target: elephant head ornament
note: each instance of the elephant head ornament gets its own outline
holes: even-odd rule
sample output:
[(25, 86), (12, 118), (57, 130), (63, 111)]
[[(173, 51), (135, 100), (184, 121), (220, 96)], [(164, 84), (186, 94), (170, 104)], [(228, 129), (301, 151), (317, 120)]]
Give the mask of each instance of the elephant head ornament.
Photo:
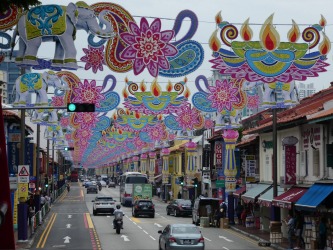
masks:
[(28, 95), (31, 93), (36, 93), (36, 104), (28, 104), (28, 105), (33, 106), (48, 106), (48, 102), (47, 89), (49, 85), (55, 88), (64, 90), (68, 89), (68, 85), (63, 85), (64, 82), (52, 71), (48, 71), (43, 73), (30, 73), (24, 74), (17, 78), (15, 83), (16, 93), (16, 97), (14, 102), (14, 106), (27, 106), (27, 103)]
[[(17, 65), (22, 66), (34, 66), (38, 65), (37, 58), (37, 53), (40, 46), (43, 41), (55, 41), (55, 51), (51, 66), (56, 68), (73, 69), (78, 69), (76, 58), (77, 52), (74, 43), (76, 30), (82, 29), (95, 35), (104, 38), (110, 38), (115, 36), (110, 22), (107, 16), (109, 12), (106, 10), (101, 11), (98, 16), (98, 22), (94, 11), (90, 6), (83, 2), (77, 2), (76, 4), (70, 3), (67, 7), (58, 5), (43, 5), (32, 8), (20, 18), (16, 29), (13, 36), (12, 44), (15, 44), (15, 37), (19, 33), (19, 51), (16, 58)], [(100, 28), (104, 26), (105, 28)]]

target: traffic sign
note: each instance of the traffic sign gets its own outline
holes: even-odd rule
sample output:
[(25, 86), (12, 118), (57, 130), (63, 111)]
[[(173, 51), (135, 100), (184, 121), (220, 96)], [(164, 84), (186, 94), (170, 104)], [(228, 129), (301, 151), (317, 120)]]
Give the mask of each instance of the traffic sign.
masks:
[(29, 165), (19, 165), (18, 168), (18, 183), (29, 183)]

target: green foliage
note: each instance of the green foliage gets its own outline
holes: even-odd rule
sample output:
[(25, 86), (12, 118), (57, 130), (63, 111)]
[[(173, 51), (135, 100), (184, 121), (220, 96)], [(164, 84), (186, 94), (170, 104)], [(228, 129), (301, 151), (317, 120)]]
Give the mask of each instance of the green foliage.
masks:
[(25, 10), (29, 9), (30, 6), (36, 6), (41, 4), (42, 3), (38, 0), (1, 0), (0, 9), (0, 13), (2, 13), (9, 9), (10, 4), (11, 5), (14, 5)]

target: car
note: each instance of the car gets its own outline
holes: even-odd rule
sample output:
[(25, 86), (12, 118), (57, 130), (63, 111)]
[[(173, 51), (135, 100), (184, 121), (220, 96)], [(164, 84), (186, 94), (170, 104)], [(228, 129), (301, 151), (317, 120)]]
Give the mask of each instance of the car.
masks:
[(112, 187), (116, 188), (116, 183), (112, 181), (110, 181), (108, 185), (109, 188)]
[(102, 187), (107, 187), (107, 185), (105, 181), (101, 180), (99, 182)]
[(99, 213), (109, 213), (113, 214), (115, 209), (115, 204), (116, 200), (115, 200), (110, 196), (105, 196), (97, 195), (94, 200), (91, 201), (95, 204), (93, 204), (93, 215), (97, 215)]
[(95, 193), (98, 194), (98, 186), (96, 185), (89, 185), (87, 188), (87, 194), (91, 193)]
[(93, 183), (89, 181), (88, 181), (84, 182), (85, 189), (86, 188), (87, 188), (91, 185), (93, 185)]
[(137, 217), (140, 215), (147, 215), (154, 219), (155, 215), (155, 208), (153, 202), (150, 200), (144, 200), (138, 199), (140, 200), (135, 200), (132, 207), (132, 215), (133, 217)]
[(170, 224), (165, 227), (163, 231), (161, 230), (157, 231), (160, 235), (159, 240), (159, 248), (164, 250), (168, 249), (172, 250), (173, 249), (182, 249), (201, 250), (205, 250), (205, 245), (204, 238), (201, 232), (198, 227), (192, 224)]
[(183, 199), (177, 199), (172, 201), (167, 205), (166, 209), (167, 215), (173, 214), (175, 217), (182, 216), (192, 216), (192, 205), (191, 200)]

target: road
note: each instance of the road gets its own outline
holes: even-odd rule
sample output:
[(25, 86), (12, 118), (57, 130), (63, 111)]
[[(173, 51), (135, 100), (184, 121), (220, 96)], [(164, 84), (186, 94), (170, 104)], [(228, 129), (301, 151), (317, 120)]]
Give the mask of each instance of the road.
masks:
[[(122, 250), (139, 250), (158, 249), (158, 243), (159, 237), (158, 230), (162, 230), (166, 225), (174, 223), (192, 223), (191, 217), (176, 217), (166, 215), (166, 203), (154, 199), (156, 213), (154, 218), (142, 217), (136, 218), (132, 217), (131, 207), (121, 207), (125, 213), (124, 222), (124, 228), (118, 236), (112, 226), (113, 216), (106, 214), (92, 215), (93, 200), (96, 194), (86, 194), (85, 188), (79, 183), (72, 183), (71, 189), (69, 193), (65, 192), (58, 202), (53, 205), (51, 211), (38, 234), (31, 249), (91, 249), (96, 250), (103, 249), (107, 250), (111, 249)], [(199, 227), (205, 239), (206, 249), (258, 249), (258, 242), (251, 239), (230, 229), (206, 228)], [(109, 195), (119, 202), (119, 187), (115, 188), (104, 188), (98, 194)], [(260, 248), (263, 249), (271, 249), (269, 248)]]

